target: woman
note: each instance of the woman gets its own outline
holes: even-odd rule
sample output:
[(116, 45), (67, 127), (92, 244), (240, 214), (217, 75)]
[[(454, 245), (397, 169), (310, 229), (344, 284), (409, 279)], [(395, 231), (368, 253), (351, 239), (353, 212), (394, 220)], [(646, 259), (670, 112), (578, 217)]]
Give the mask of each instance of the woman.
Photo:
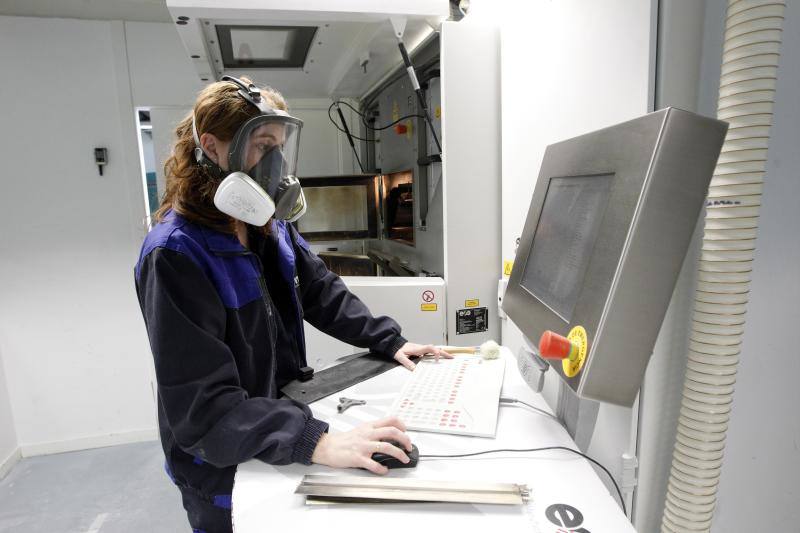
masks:
[(231, 531), (231, 495), (236, 465), (255, 457), (270, 464), (317, 463), (335, 467), (362, 467), (380, 475), (387, 470), (370, 458), (377, 450), (407, 462), (411, 444), (401, 420), (389, 418), (345, 432), (328, 433), (328, 424), (313, 417), (307, 405), (278, 397), (281, 387), (298, 376), (299, 369), (306, 365), (303, 320), (345, 342), (381, 353), (412, 369), (410, 358), (428, 353), (451, 357), (435, 348), (406, 342), (393, 319), (372, 316), (366, 306), (323, 264), (289, 222), (305, 212), (304, 198), (294, 175), (300, 121), (288, 115), (283, 97), (271, 88), (259, 89), (249, 81), (226, 77), (200, 92), (192, 113), (177, 126), (175, 150), (164, 166), (168, 185), (153, 228), (145, 240), (135, 271), (137, 292), (151, 344), (157, 377), (159, 426), (168, 474), (180, 489), (191, 527), (202, 532)]

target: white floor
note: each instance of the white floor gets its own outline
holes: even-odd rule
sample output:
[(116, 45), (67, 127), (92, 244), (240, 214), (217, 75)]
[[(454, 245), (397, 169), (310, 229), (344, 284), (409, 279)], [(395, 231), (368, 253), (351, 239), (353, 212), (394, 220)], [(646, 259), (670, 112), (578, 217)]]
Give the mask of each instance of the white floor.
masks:
[(164, 458), (159, 442), (148, 442), (83, 451), (22, 459), (0, 483), (0, 533), (121, 533), (144, 532), (153, 533), (190, 531), (178, 490), (167, 477), (163, 468)]

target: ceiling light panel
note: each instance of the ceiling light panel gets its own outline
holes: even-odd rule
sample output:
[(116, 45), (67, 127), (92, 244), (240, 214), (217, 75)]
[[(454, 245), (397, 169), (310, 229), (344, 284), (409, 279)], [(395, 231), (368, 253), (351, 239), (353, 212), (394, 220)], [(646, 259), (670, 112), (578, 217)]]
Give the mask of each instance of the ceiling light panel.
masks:
[(316, 26), (251, 26), (217, 25), (216, 30), (224, 67), (244, 69), (251, 68), (276, 68), (280, 69), (303, 68), (310, 48), (317, 30)]

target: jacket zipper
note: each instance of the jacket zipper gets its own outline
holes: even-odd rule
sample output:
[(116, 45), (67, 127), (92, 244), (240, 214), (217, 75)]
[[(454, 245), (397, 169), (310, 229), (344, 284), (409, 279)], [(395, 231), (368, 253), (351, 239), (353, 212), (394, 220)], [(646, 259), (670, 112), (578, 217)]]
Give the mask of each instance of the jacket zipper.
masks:
[[(289, 297), (295, 307), (295, 319), (296, 321), (295, 330), (290, 336), (294, 350), (295, 372), (298, 376), (301, 365), (300, 357), (305, 354), (305, 345), (303, 342), (303, 351), (301, 352), (298, 336), (301, 334), (303, 326), (303, 319), (301, 315), (301, 304), (293, 281), (297, 275), (297, 271), (295, 266), (294, 272), (295, 276), (292, 281), (288, 282), (290, 294)], [(263, 275), (263, 264), (258, 254), (254, 254), (258, 261)], [(280, 242), (276, 242), (276, 246), (280, 251)], [(275, 240), (279, 240), (283, 237), (277, 235)], [(267, 290), (265, 284), (262, 290)], [(266, 283), (262, 275), (261, 279)], [(291, 242), (289, 244), (291, 248)]]
[(261, 294), (268, 316), (268, 323), (270, 330), (270, 336), (271, 350), (273, 359), (271, 367), (271, 372), (269, 384), (270, 388), (275, 381), (277, 368), (277, 326), (272, 309), (273, 305), (271, 300), (264, 276), (264, 271), (262, 262), (259, 256), (251, 252), (248, 252), (249, 255), (253, 256), (258, 264), (259, 272), (258, 280)]
[(258, 282), (263, 304), (264, 304), (267, 315), (267, 321), (270, 338), (271, 354), (273, 359), (268, 384), (270, 387), (275, 380), (277, 365), (277, 349), (276, 345), (277, 339), (277, 327), (272, 308), (272, 302), (268, 291), (263, 273), (263, 265), (259, 256), (251, 251), (242, 251), (240, 252), (226, 252), (217, 255), (230, 256), (246, 256), (255, 258), (258, 265)]

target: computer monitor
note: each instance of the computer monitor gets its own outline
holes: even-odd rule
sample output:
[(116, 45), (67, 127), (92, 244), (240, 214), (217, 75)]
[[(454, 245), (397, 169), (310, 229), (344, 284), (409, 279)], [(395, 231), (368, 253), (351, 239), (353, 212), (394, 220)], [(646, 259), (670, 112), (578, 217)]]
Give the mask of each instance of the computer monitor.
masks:
[(538, 341), (546, 331), (570, 338), (568, 359), (551, 364), (578, 396), (630, 407), (636, 396), (707, 193), (708, 188), (727, 129), (727, 123), (674, 108), (669, 108), (620, 124), (549, 146), (545, 153), (503, 303), (503, 309), (529, 340)]

